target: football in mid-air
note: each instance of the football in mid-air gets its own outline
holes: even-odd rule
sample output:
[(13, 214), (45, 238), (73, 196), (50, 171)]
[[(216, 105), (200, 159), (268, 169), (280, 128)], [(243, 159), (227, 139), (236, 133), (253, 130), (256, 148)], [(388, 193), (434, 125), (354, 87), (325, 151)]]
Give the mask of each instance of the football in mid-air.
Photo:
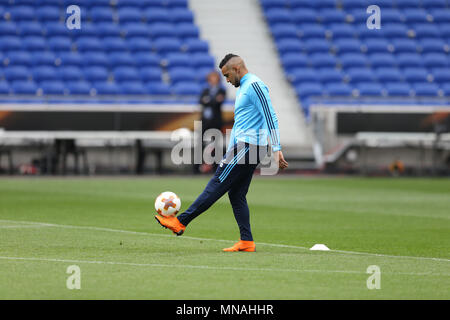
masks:
[(167, 217), (174, 216), (179, 212), (181, 205), (181, 200), (175, 193), (168, 191), (162, 193), (156, 198), (155, 203), (155, 209), (158, 214), (164, 217)]

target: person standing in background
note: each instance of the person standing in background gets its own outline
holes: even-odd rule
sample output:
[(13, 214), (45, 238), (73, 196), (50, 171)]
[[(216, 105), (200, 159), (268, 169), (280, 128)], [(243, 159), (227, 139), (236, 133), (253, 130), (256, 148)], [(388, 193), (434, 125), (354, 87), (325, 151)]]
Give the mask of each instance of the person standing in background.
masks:
[[(202, 91), (199, 101), (202, 107), (202, 133), (202, 138), (206, 130), (211, 129), (216, 129), (222, 131), (223, 122), (222, 115), (222, 105), (226, 97), (226, 91), (221, 85), (219, 72), (213, 71), (207, 75), (208, 86)], [(197, 173), (203, 172), (204, 173), (212, 171), (213, 166), (205, 164), (194, 164), (194, 172)], [(203, 137), (202, 139), (202, 153), (204, 150)]]

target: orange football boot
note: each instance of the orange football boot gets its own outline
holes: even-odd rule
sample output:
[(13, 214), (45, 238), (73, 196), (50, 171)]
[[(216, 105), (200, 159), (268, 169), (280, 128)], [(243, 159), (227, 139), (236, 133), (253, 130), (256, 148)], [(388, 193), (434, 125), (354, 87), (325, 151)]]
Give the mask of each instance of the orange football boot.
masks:
[(250, 252), (254, 252), (256, 251), (256, 247), (254, 241), (247, 241), (239, 240), (239, 241), (229, 248), (224, 248), (223, 251), (226, 252), (235, 252), (239, 251)]
[(181, 224), (177, 217), (163, 217), (159, 215), (156, 215), (155, 218), (159, 224), (165, 228), (169, 229), (178, 236), (181, 236), (184, 232), (186, 228), (183, 224)]

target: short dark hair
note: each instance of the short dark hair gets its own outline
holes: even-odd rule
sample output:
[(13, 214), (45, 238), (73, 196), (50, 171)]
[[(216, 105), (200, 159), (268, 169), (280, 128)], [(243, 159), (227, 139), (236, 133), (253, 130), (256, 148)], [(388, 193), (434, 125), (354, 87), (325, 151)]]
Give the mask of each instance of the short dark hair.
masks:
[(238, 57), (239, 56), (231, 53), (230, 53), (226, 55), (222, 60), (219, 65), (220, 70), (230, 59), (234, 57)]

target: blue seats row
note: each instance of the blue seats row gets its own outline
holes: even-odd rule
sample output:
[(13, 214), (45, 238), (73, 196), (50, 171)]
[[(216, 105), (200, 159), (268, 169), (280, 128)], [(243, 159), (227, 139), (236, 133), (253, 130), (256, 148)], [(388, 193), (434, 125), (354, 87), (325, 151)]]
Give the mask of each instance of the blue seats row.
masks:
[(282, 39), (276, 40), (276, 45), (280, 54), (291, 53), (312, 52), (334, 52), (337, 54), (352, 52), (357, 53), (402, 53), (406, 52), (411, 53), (427, 53), (431, 52), (444, 53), (450, 52), (450, 47), (449, 42), (442, 39), (425, 38), (419, 41), (408, 39), (399, 38), (391, 39), (374, 39), (367, 41), (362, 41), (358, 39), (350, 38), (343, 38), (332, 41), (321, 39), (310, 39), (303, 41), (296, 39)]
[(316, 68), (325, 67), (334, 67), (346, 69), (354, 67), (398, 67), (402, 68), (409, 67), (422, 67), (433, 68), (450, 66), (450, 60), (448, 54), (438, 53), (430, 53), (422, 55), (415, 53), (402, 53), (395, 55), (389, 54), (373, 53), (369, 55), (358, 53), (345, 53), (339, 56), (334, 55), (327, 53), (317, 53), (309, 55), (294, 53), (288, 53), (281, 56), (281, 62), (284, 67), (286, 72), (293, 68), (304, 67), (312, 67)]
[(114, 7), (118, 8), (125, 7), (135, 7), (140, 9), (147, 8), (187, 8), (188, 4), (188, 0), (112, 0), (114, 1), (108, 0), (0, 0), (0, 5), (26, 5), (39, 7), (44, 6), (62, 6), (67, 7), (71, 5), (77, 5), (81, 7), (88, 8), (99, 6), (108, 7)]
[(408, 83), (396, 83), (398, 82), (380, 84), (371, 82), (361, 83), (354, 87), (345, 83), (339, 82), (324, 84), (313, 82), (300, 84), (294, 88), (302, 99), (305, 98), (318, 96), (347, 97), (369, 96), (374, 97), (386, 96), (391, 97), (407, 97), (424, 96), (431, 97), (448, 96), (450, 93), (450, 84), (443, 84), (442, 86), (438, 86), (437, 84), (424, 82)]
[(180, 82), (170, 86), (162, 82), (154, 81), (147, 82), (135, 81), (128, 81), (120, 83), (100, 80), (96, 80), (92, 82), (82, 81), (70, 81), (64, 82), (56, 80), (46, 80), (39, 83), (28, 80), (17, 80), (10, 83), (5, 81), (0, 81), (0, 95), (8, 95), (12, 94), (21, 95), (114, 95), (170, 95), (174, 94), (179, 95), (199, 95), (203, 87), (199, 83), (185, 82)]
[(340, 7), (348, 9), (349, 8), (366, 8), (370, 5), (377, 5), (383, 8), (401, 8), (399, 9), (408, 8), (445, 8), (449, 6), (448, 2), (445, 0), (369, 0), (317, 0), (313, 1), (303, 0), (261, 0), (261, 4), (264, 9), (277, 8), (288, 8), (292, 9), (299, 8), (311, 8), (315, 9), (328, 8), (335, 8)]

